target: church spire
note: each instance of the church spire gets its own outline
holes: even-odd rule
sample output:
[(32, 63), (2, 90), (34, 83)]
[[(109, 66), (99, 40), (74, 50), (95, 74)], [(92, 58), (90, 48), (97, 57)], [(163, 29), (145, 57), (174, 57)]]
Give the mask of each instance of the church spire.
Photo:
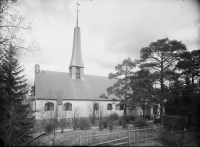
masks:
[(77, 14), (77, 28), (78, 26), (78, 12), (80, 12), (78, 6), (79, 6), (81, 5), (76, 2), (77, 4), (77, 10), (76, 8)]
[(78, 10), (79, 12), (78, 6), (81, 5), (77, 3), (77, 23), (75, 29), (74, 27), (74, 31), (73, 48), (71, 60), (69, 67), (70, 71), (71, 74), (73, 79), (76, 78), (77, 78), (77, 73), (81, 74), (80, 75), (79, 78), (82, 79), (84, 79), (83, 70), (84, 66), (82, 58), (81, 45), (81, 38), (80, 27), (78, 27)]

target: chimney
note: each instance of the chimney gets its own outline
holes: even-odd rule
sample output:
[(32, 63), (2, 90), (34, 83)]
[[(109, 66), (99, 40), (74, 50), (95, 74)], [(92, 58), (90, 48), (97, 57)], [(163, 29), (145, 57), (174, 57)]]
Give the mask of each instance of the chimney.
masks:
[(35, 71), (36, 73), (40, 72), (40, 65), (39, 64), (35, 64)]

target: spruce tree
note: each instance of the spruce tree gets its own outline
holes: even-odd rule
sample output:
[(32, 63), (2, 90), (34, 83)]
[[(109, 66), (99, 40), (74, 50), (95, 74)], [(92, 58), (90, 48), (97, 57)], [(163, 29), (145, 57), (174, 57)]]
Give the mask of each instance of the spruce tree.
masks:
[(0, 80), (1, 84), (0, 85), (2, 90), (1, 93), (1, 101), (4, 102), (4, 103), (3, 107), (1, 104), (1, 109), (4, 110), (3, 119), (1, 122), (2, 126), (1, 127), (1, 138), (3, 138), (5, 145), (11, 146), (14, 145), (25, 145), (31, 138), (32, 140), (31, 134), (32, 134), (31, 130), (34, 126), (34, 118), (31, 114), (30, 104), (26, 104), (28, 105), (23, 104), (23, 100), (26, 99), (26, 96), (28, 92), (27, 86), (25, 78), (25, 75), (22, 75), (23, 70), (24, 72), (23, 66), (21, 66), (18, 59), (18, 55), (15, 49), (16, 48), (11, 45), (5, 51), (4, 57), (1, 61), (1, 68), (0, 66), (1, 71)]

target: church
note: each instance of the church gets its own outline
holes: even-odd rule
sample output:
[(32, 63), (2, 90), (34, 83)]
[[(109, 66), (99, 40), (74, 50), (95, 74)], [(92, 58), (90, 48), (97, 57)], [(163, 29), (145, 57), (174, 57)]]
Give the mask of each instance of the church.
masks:
[[(123, 105), (120, 104), (120, 99), (114, 95), (109, 95), (108, 98), (101, 98), (100, 95), (107, 93), (107, 88), (113, 85), (116, 81), (116, 79), (108, 79), (108, 77), (90, 75), (84, 74), (84, 70), (85, 66), (82, 58), (81, 41), (81, 30), (78, 24), (78, 10), (77, 13), (77, 22), (74, 31), (73, 45), (72, 52), (71, 61), (69, 65), (69, 73), (65, 72), (50, 71), (46, 70), (42, 70), (39, 64), (35, 65), (34, 93), (33, 103), (33, 109), (36, 110), (35, 115), (36, 119), (44, 119), (54, 117), (55, 115), (59, 118), (70, 118), (75, 115), (79, 115), (79, 117), (90, 117), (93, 113), (94, 109), (97, 116), (97, 118), (100, 114), (104, 116), (108, 115), (111, 113), (116, 113), (120, 116), (124, 115), (123, 114)], [(137, 110), (137, 115), (142, 115), (143, 112), (140, 106)], [(149, 116), (152, 116), (153, 112), (152, 106), (147, 112)]]

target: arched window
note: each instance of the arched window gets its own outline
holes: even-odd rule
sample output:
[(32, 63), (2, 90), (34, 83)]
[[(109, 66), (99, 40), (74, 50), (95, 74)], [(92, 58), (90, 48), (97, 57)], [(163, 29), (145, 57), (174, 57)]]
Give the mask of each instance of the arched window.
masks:
[(51, 102), (47, 102), (45, 105), (45, 111), (54, 111), (54, 104)]
[(66, 103), (65, 103), (63, 107), (63, 111), (72, 111), (72, 104), (68, 102)]
[(94, 103), (93, 108), (94, 111), (98, 111), (99, 109), (99, 104), (98, 103)]
[(107, 105), (107, 110), (112, 110), (112, 105), (113, 104), (109, 103)]

